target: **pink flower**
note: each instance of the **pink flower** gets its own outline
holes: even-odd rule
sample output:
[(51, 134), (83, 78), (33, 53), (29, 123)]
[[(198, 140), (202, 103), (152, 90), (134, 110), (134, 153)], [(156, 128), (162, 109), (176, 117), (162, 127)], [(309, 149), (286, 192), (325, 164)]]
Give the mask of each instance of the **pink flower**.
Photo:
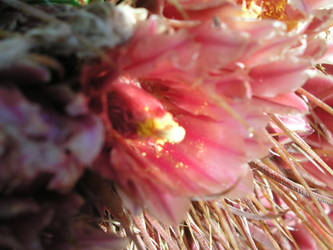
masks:
[[(252, 174), (247, 164), (250, 161), (267, 155), (271, 145), (268, 140), (266, 128), (269, 123), (265, 113), (273, 113), (282, 115), (303, 113), (307, 112), (306, 105), (293, 91), (304, 84), (308, 77), (305, 71), (311, 67), (311, 58), (306, 55), (307, 43), (303, 44), (303, 36), (297, 33), (289, 34), (283, 23), (271, 20), (247, 22), (244, 18), (220, 14), (221, 20), (214, 23), (207, 19), (197, 23), (182, 23), (177, 27), (154, 16), (139, 25), (135, 33), (129, 42), (110, 53), (115, 66), (111, 67), (107, 64), (88, 67), (83, 73), (82, 77), (86, 92), (91, 97), (90, 106), (103, 118), (107, 133), (107, 141), (104, 153), (110, 153), (110, 159), (103, 154), (95, 165), (97, 170), (105, 177), (113, 179), (119, 186), (125, 202), (133, 209), (144, 206), (164, 222), (178, 222), (183, 219), (191, 198), (221, 195), (232, 198), (242, 198), (253, 191)], [(227, 6), (236, 11), (240, 10), (228, 4), (220, 8)]]

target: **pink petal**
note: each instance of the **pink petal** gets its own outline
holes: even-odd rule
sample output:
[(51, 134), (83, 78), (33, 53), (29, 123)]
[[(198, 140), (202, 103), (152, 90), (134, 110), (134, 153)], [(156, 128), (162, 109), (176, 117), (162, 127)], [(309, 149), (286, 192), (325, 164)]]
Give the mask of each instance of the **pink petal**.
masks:
[[(193, 0), (182, 0), (178, 2), (190, 20), (209, 20), (213, 16), (219, 17), (220, 15), (225, 16), (225, 14), (230, 14), (230, 8), (226, 8), (232, 6), (231, 3), (224, 0), (213, 0), (209, 1)], [(174, 5), (171, 4), (166, 0), (163, 12), (164, 16), (169, 18), (183, 20), (184, 16), (176, 9)], [(236, 9), (235, 7), (231, 9)], [(229, 13), (226, 11), (229, 10)], [(220, 13), (223, 12), (223, 14)]]
[[(282, 111), (282, 106), (293, 108), (297, 110), (302, 113), (304, 113), (308, 112), (308, 108), (307, 104), (303, 101), (304, 100), (294, 93), (286, 93), (284, 94), (280, 94), (276, 96), (271, 98), (267, 98), (266, 100), (274, 103), (277, 104), (281, 105), (281, 110), (279, 111)], [(277, 110), (276, 109), (275, 113), (282, 113)]]
[[(309, 122), (306, 118), (305, 116), (295, 115), (284, 115), (286, 116), (281, 116), (279, 117), (286, 127), (290, 130), (295, 132), (299, 135), (303, 137), (305, 137), (313, 133), (313, 131), (314, 131)], [(274, 134), (283, 134), (279, 136), (277, 136), (280, 143), (287, 143), (292, 142), (292, 138), (291, 140), (287, 135), (283, 135), (284, 133), (280, 128), (273, 123), (270, 123), (271, 128), (270, 132)]]
[(241, 73), (236, 73), (234, 74), (230, 74), (224, 77), (222, 76), (218, 78), (220, 78), (215, 84), (217, 93), (222, 94), (220, 95), (228, 97), (233, 98), (249, 98), (252, 96), (252, 92), (251, 88), (249, 84), (249, 79)]
[(333, 14), (333, 10), (331, 9), (320, 9), (312, 12), (313, 18), (306, 28), (305, 33), (309, 35), (314, 35), (319, 33), (320, 32), (329, 30), (329, 29), (331, 26), (331, 22)]
[[(330, 68), (332, 68), (333, 58), (333, 44), (331, 40), (327, 45), (326, 43), (326, 51), (324, 55), (320, 60), (320, 61), (326, 69), (327, 69), (326, 65)], [(326, 72), (332, 75), (333, 70), (332, 69), (328, 71), (326, 70)]]
[(324, 68), (326, 73), (332, 76), (333, 74), (333, 65), (331, 64), (322, 64), (322, 65)]
[[(254, 67), (266, 63), (270, 61), (276, 60), (276, 57), (281, 57), (288, 53), (288, 49), (289, 51), (293, 45), (298, 42), (299, 38), (298, 36), (277, 36), (276, 33), (278, 33), (279, 29), (282, 34), (282, 28), (276, 29), (276, 23), (272, 23), (266, 28), (271, 28), (271, 34), (267, 34), (268, 38), (263, 37), (263, 41), (257, 39), (257, 34), (253, 34), (252, 40), (254, 38), (253, 52), (246, 57), (241, 60), (245, 65), (249, 67)], [(273, 38), (269, 38), (269, 35), (273, 36)]]
[(246, 197), (248, 194), (253, 192), (254, 188), (254, 183), (253, 174), (251, 170), (247, 167), (246, 166), (247, 171), (248, 172), (244, 174), (246, 175), (242, 177), (237, 185), (228, 193), (224, 195), (224, 197), (232, 199), (236, 198), (234, 197), (241, 198), (246, 198)]
[[(212, 22), (206, 22), (189, 29), (172, 30), (169, 26), (169, 32), (159, 32), (161, 20), (151, 18), (146, 24), (139, 27), (136, 33), (129, 44), (123, 47), (117, 55), (117, 65), (124, 71), (133, 76), (140, 76), (153, 77), (155, 72), (159, 72), (159, 76), (163, 77), (162, 73), (176, 70), (185, 71), (192, 76), (192, 79), (206, 73), (211, 70), (218, 69), (235, 60), (241, 57), (246, 48), (247, 40), (244, 36), (226, 27), (219, 27), (212, 25)], [(148, 35), (151, 39), (145, 39)]]
[(331, 99), (333, 95), (333, 80), (330, 76), (326, 76), (321, 74), (317, 74), (316, 76), (307, 80), (304, 86), (304, 89), (308, 91), (312, 94), (321, 99), (324, 101), (327, 99)]
[(305, 51), (303, 56), (308, 57), (314, 59), (318, 59), (324, 56), (327, 50), (327, 43), (325, 40), (321, 39), (310, 39), (312, 40), (308, 41), (307, 47)]
[(253, 94), (258, 96), (273, 97), (279, 94), (286, 93), (296, 89), (304, 84), (307, 78), (307, 74), (303, 71), (310, 66), (309, 61), (297, 59), (292, 57), (287, 59), (277, 61), (260, 65), (255, 67), (250, 70), (249, 75), (252, 78), (251, 85), (253, 92)]
[(302, 0), (306, 5), (312, 9), (321, 8), (328, 8), (332, 6), (332, 1), (330, 0)]
[(299, 224), (298, 224), (294, 231), (292, 231), (292, 234), (296, 242), (300, 249), (305, 250), (319, 250), (319, 248), (316, 243), (316, 242), (312, 236), (303, 225)]
[[(145, 199), (145, 204), (151, 213), (157, 218), (168, 225), (177, 225), (185, 218), (188, 211), (190, 207), (190, 200), (185, 197), (177, 196), (177, 194), (173, 194), (167, 191), (166, 192), (159, 189), (158, 185), (151, 185), (146, 187), (148, 188), (144, 191), (143, 196)], [(145, 198), (149, 197), (149, 199)]]

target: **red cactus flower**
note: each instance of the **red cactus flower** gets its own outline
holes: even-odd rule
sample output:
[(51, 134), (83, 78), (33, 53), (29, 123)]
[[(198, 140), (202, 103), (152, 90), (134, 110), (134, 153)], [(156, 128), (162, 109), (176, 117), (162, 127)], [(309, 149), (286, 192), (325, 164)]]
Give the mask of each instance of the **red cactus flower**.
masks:
[[(113, 67), (107, 65), (88, 67), (83, 74), (83, 83), (89, 96), (92, 109), (98, 112), (105, 122), (108, 134), (106, 147), (110, 153), (110, 160), (101, 157), (96, 167), (103, 176), (114, 179), (121, 188), (124, 198), (133, 209), (135, 203), (147, 208), (164, 222), (176, 222), (182, 219), (192, 197), (207, 197), (219, 194), (226, 197), (241, 198), (252, 192), (253, 184), (252, 175), (247, 163), (252, 160), (265, 156), (271, 146), (267, 136), (268, 119), (266, 113), (289, 115), (308, 112), (306, 106), (300, 97), (294, 94), (294, 90), (303, 85), (308, 77), (307, 71), (311, 66), (310, 45), (304, 32), (289, 33), (283, 23), (272, 20), (256, 21), (248, 22), (239, 16), (221, 15), (216, 22), (204, 20), (199, 23), (183, 23), (175, 28), (173, 24), (153, 16), (145, 22), (140, 24), (130, 41), (110, 54), (114, 63)], [(307, 122), (301, 129), (308, 131)], [(312, 55), (320, 55), (313, 49)], [(228, 4), (228, 8), (239, 9)]]

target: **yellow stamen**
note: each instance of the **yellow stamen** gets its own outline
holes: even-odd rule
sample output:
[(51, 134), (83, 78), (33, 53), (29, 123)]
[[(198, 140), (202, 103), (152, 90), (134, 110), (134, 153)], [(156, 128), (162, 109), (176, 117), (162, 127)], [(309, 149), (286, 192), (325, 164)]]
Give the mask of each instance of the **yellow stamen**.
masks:
[(179, 125), (176, 121), (174, 121), (173, 117), (170, 113), (166, 113), (163, 117), (157, 117), (150, 119), (148, 119), (144, 122), (139, 124), (137, 132), (138, 132), (139, 136), (144, 137), (151, 137), (156, 139), (156, 143), (163, 146), (166, 142), (171, 143), (179, 143), (184, 139), (185, 135), (185, 129)]
[(248, 17), (262, 19), (273, 19), (284, 22), (287, 26), (287, 30), (291, 30), (297, 27), (298, 23), (300, 17), (294, 18), (290, 18), (287, 14), (286, 9), (288, 4), (287, 0), (263, 0), (259, 1), (253, 0), (243, 0), (242, 4), (242, 8), (244, 12), (243, 16)]
[(243, 13), (242, 16), (246, 18), (257, 18), (261, 15), (262, 11), (262, 8), (258, 5), (257, 5), (255, 1), (243, 1), (242, 6)]

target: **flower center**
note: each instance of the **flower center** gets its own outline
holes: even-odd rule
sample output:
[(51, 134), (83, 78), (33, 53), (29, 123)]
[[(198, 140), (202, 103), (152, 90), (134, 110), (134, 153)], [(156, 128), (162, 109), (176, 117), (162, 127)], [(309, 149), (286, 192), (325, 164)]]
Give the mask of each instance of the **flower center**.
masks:
[(179, 143), (184, 139), (185, 135), (185, 129), (178, 124), (173, 118), (171, 114), (167, 112), (161, 117), (147, 118), (143, 123), (139, 123), (137, 131), (138, 135), (142, 137), (151, 137), (156, 139), (157, 143), (162, 145), (167, 142), (172, 143)]
[(287, 26), (288, 31), (289, 31), (297, 27), (299, 20), (303, 17), (301, 13), (294, 10), (291, 16), (287, 14), (287, 9), (289, 8), (289, 13), (292, 9), (288, 4), (287, 0), (242, 0), (242, 8), (244, 11), (244, 17), (249, 17), (263, 19), (273, 19), (278, 20), (285, 23)]

